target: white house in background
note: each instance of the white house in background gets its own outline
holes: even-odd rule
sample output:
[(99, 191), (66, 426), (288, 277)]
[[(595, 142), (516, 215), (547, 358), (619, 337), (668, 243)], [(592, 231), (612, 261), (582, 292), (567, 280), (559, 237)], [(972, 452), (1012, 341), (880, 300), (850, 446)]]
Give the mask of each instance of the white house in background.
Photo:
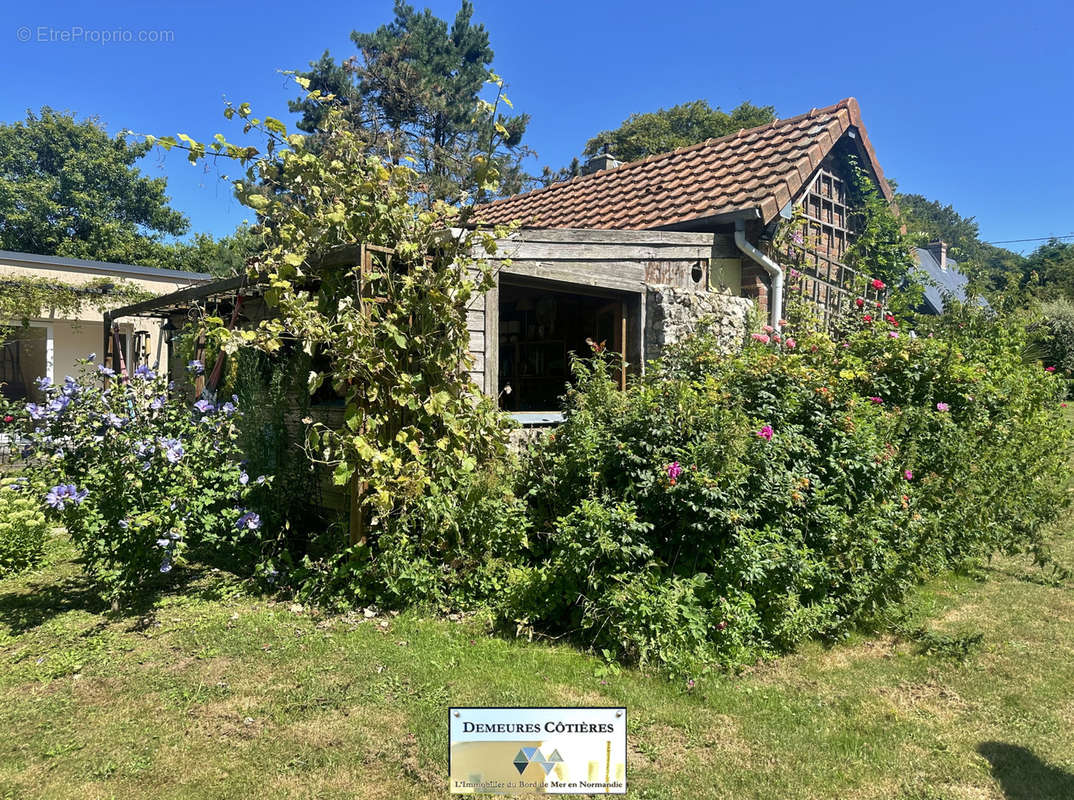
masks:
[[(44, 375), (55, 381), (77, 372), (77, 360), (97, 352), (103, 360), (102, 348), (104, 336), (102, 314), (91, 298), (87, 296), (87, 302), (79, 312), (64, 317), (48, 316), (32, 318), (28, 329), (20, 325), (15, 329), (0, 330), (0, 392), (10, 399), (40, 399), (33, 379)], [(27, 277), (78, 287), (103, 279), (121, 280), (137, 289), (153, 294), (166, 294), (213, 280), (212, 275), (71, 258), (37, 255), (0, 250), (0, 293), (4, 292), (4, 282)], [(120, 320), (121, 344), (127, 364), (132, 369), (140, 364), (156, 365), (161, 344), (161, 320), (141, 318)], [(166, 371), (167, 357), (166, 353), (159, 360), (160, 368)]]

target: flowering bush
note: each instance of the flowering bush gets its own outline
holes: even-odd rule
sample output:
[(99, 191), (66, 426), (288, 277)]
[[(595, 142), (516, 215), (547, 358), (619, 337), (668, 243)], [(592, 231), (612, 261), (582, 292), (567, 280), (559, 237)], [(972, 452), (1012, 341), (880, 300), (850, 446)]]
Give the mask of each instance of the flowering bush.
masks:
[[(505, 595), (504, 616), (534, 628), (583, 637), (587, 644), (680, 668), (701, 658), (735, 664), (791, 647), (807, 636), (833, 637), (898, 601), (920, 578), (998, 550), (1047, 557), (1043, 532), (1064, 506), (1070, 434), (1059, 413), (1060, 379), (1023, 360), (1025, 330), (966, 310), (894, 339), (898, 319), (868, 322), (840, 342), (818, 333), (802, 334), (792, 350), (755, 336), (737, 356), (719, 355), (706, 333), (682, 342), (636, 386), (619, 393), (600, 361), (577, 364), (578, 387), (567, 396), (566, 421), (534, 454), (529, 469), (536, 534)], [(610, 562), (605, 550), (627, 548)]]
[(88, 359), (80, 379), (68, 377), (59, 385), (39, 381), (46, 400), (26, 407), (33, 428), (30, 434), (33, 471), (46, 488), (40, 501), (56, 519), (63, 522), (79, 547), (87, 565), (114, 600), (139, 588), (151, 575), (170, 572), (191, 545), (238, 539), (260, 526), (258, 515), (247, 508), (250, 495), (266, 483), (265, 477), (252, 479), (244, 470), (235, 444), (237, 408), (232, 400), (216, 405), (201, 399), (192, 406), (173, 393), (169, 384), (146, 367), (138, 368), (127, 385), (113, 378), (104, 389), (102, 378), (111, 378), (111, 370), (100, 365), (93, 370)]
[(38, 500), (26, 491), (26, 482), (13, 479), (0, 481), (0, 578), (33, 566), (40, 560), (48, 531), (48, 525)]

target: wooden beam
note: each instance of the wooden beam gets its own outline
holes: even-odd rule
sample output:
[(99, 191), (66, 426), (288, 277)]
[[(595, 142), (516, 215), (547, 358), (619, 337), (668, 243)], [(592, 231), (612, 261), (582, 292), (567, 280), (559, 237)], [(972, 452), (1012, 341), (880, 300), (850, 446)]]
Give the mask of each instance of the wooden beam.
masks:
[(495, 400), (499, 395), (499, 320), (500, 312), (499, 291), (500, 277), (498, 272), (494, 275), (495, 285), (485, 294), (484, 339), (484, 385), (486, 394)]
[(600, 262), (613, 261), (671, 261), (675, 260), (694, 261), (711, 257), (715, 237), (709, 234), (706, 242), (697, 244), (607, 243), (575, 242), (533, 242), (504, 240), (496, 253), (497, 259), (506, 258), (517, 260), (584, 261), (593, 260), (599, 268)]
[(243, 275), (177, 291), (107, 312), (108, 316), (113, 319), (154, 311), (158, 311), (175, 306), (189, 303), (215, 295), (228, 293), (246, 287), (248, 278)]
[(563, 283), (633, 292), (642, 291), (644, 287), (645, 269), (643, 263), (613, 262), (558, 261), (512, 261), (512, 263), (501, 265), (498, 271), (504, 275), (515, 275), (554, 281)]
[(691, 232), (651, 230), (642, 231), (615, 229), (549, 229), (527, 228), (519, 231), (505, 241), (563, 243), (575, 243), (648, 245), (682, 245), (711, 246), (713, 233), (691, 231)]

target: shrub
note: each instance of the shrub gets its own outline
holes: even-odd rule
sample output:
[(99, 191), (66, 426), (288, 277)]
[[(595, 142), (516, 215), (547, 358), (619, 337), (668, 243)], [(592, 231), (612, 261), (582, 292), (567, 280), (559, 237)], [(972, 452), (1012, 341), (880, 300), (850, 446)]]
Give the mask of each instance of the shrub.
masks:
[(1064, 505), (1070, 435), (1058, 409), (1061, 382), (1037, 365), (1023, 362), (1026, 330), (967, 309), (961, 309), (910, 336), (894, 318), (859, 318), (856, 331), (837, 343), (820, 334), (758, 337), (737, 355), (715, 357), (712, 339), (704, 332), (672, 349), (669, 356), (626, 392), (617, 392), (602, 360), (576, 363), (577, 385), (566, 397), (566, 420), (532, 455), (528, 469), (536, 531), (525, 549), (529, 567), (516, 571), (503, 608), (504, 617), (549, 632), (566, 633), (630, 659), (659, 661), (676, 668), (708, 656), (731, 665), (792, 647), (807, 637), (835, 637), (903, 597), (909, 586), (940, 570), (993, 553), (1031, 551), (1040, 561), (1047, 558), (1043, 532)]
[(1060, 299), (1045, 304), (1040, 308), (1042, 319), (1033, 326), (1036, 335), (1034, 340), (1046, 365), (1054, 367), (1056, 371), (1067, 377), (1074, 375), (1074, 303), (1066, 299)]
[(0, 578), (34, 566), (40, 561), (49, 527), (38, 501), (24, 491), (25, 483), (10, 479), (0, 481)]
[(267, 478), (250, 478), (243, 468), (236, 444), (235, 418), (239, 411), (230, 400), (217, 406), (203, 399), (192, 405), (171, 391), (167, 382), (143, 366), (127, 384), (111, 378), (107, 389), (100, 384), (112, 371), (98, 366), (99, 374), (89, 374), (87, 361), (79, 380), (69, 377), (59, 387), (40, 380), (47, 401), (26, 407), (33, 424), (34, 471), (49, 489), (42, 499), (56, 518), (65, 524), (89, 568), (115, 602), (139, 589), (151, 576), (170, 572), (190, 546), (224, 540), (235, 542), (260, 527), (259, 515), (248, 509), (257, 493), (266, 491)]

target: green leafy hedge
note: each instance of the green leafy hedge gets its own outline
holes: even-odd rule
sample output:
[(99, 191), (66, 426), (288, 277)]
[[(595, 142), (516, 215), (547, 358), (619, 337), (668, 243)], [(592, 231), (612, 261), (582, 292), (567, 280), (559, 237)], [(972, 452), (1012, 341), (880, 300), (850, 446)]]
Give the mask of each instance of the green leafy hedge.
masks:
[(1065, 504), (1070, 434), (1059, 409), (1060, 381), (1037, 364), (1023, 363), (1026, 331), (967, 310), (933, 322), (921, 321), (914, 337), (894, 319), (862, 314), (856, 331), (840, 342), (815, 334), (796, 342), (786, 331), (759, 333), (738, 356), (721, 356), (706, 333), (681, 344), (639, 384), (619, 393), (602, 361), (577, 362), (578, 386), (567, 395), (567, 420), (534, 452), (527, 472), (536, 531), (510, 580), (503, 604), (504, 618), (541, 632), (572, 635), (585, 644), (637, 661), (661, 663), (686, 673), (714, 660), (734, 665), (792, 647), (807, 637), (835, 637), (902, 598), (909, 587), (930, 574), (991, 553), (1031, 551), (1041, 562), (1047, 558), (1042, 532)]

